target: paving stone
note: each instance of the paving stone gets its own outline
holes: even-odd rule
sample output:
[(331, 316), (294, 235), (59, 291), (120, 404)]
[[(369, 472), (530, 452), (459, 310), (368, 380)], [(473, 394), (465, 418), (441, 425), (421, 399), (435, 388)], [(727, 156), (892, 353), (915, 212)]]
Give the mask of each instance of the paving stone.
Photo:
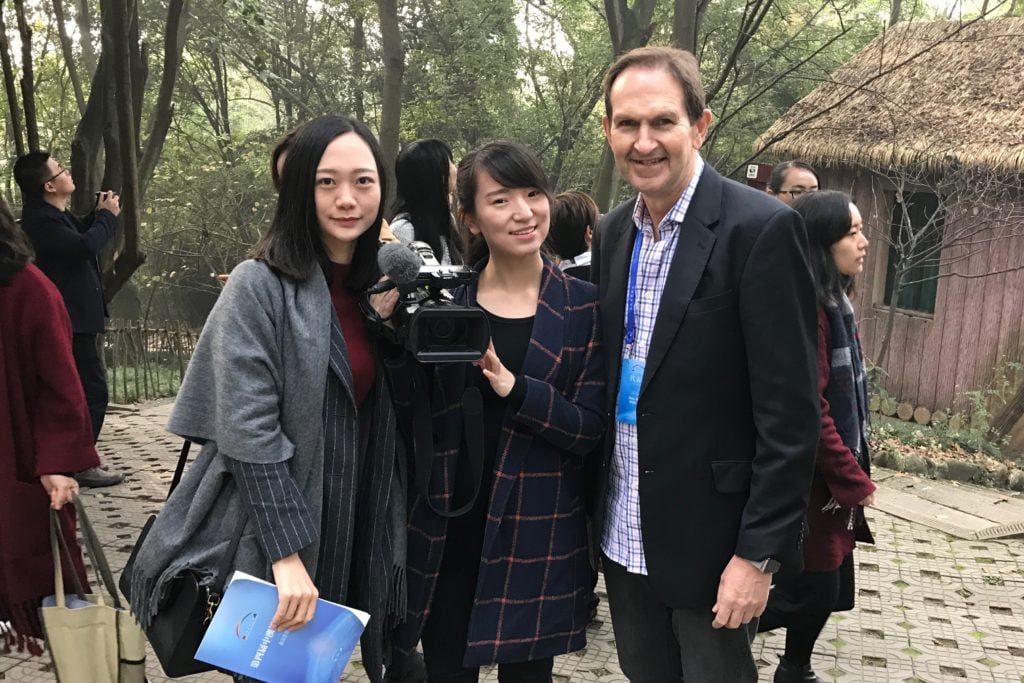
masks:
[[(854, 611), (833, 615), (814, 649), (812, 664), (822, 680), (845, 683), (977, 681), (981, 683), (1024, 683), (1024, 540), (967, 541), (873, 510), (867, 511), (878, 545), (860, 547), (856, 552), (858, 598)], [(163, 431), (168, 404), (116, 412), (110, 415), (99, 447), (108, 466), (128, 474), (126, 482), (116, 487), (85, 491), (83, 497), (114, 572), (120, 571), (146, 518), (158, 511), (166, 495), (181, 442)], [(627, 683), (618, 665), (607, 599), (602, 599), (597, 623), (588, 630), (588, 648), (556, 659), (554, 670), (556, 683)], [(46, 657), (34, 659), (15, 654), (0, 657), (0, 681), (26, 683), (55, 681)], [(753, 650), (762, 683), (770, 682), (785, 643), (784, 628), (755, 638)], [(356, 683), (367, 682), (358, 650), (342, 681)], [(151, 683), (169, 683), (152, 654), (146, 662)], [(209, 673), (177, 680), (186, 683), (230, 682), (222, 674)], [(481, 681), (497, 682), (496, 668), (482, 670)]]

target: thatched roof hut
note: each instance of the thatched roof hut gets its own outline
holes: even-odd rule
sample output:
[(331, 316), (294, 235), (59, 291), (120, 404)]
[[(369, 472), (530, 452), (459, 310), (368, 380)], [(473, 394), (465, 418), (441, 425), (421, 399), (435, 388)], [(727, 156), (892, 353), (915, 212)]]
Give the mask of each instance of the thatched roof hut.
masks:
[(969, 22), (944, 21), (900, 24), (886, 31), (787, 112), (759, 137), (754, 146), (777, 158), (800, 158), (823, 167), (839, 164), (881, 169), (892, 167), (938, 169), (954, 158), (960, 164), (1013, 173), (1024, 170), (1024, 18), (1004, 18)]

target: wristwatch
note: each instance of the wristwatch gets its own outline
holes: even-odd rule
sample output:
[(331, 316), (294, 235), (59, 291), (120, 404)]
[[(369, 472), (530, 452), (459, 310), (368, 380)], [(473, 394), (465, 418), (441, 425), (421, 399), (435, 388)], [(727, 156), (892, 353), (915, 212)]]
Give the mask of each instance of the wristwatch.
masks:
[(748, 560), (753, 566), (763, 573), (770, 574), (776, 574), (781, 568), (781, 563), (776, 559), (769, 557), (760, 561)]

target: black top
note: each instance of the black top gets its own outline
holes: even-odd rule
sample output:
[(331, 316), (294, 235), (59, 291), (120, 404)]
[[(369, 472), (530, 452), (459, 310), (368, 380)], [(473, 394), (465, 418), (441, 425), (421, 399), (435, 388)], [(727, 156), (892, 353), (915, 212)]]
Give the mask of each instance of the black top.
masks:
[(116, 235), (117, 219), (109, 210), (99, 210), (82, 220), (39, 199), (24, 206), (20, 225), (32, 243), (36, 257), (36, 264), (54, 283), (62, 294), (75, 334), (98, 334), (104, 332), (106, 312), (97, 257), (103, 248)]
[[(482, 373), (476, 373), (483, 401), (483, 429), (484, 437), (483, 474), (479, 494), (473, 507), (465, 515), (449, 520), (442, 566), (446, 570), (455, 570), (475, 576), (480, 562), (484, 533), (504, 420), (508, 408), (517, 409), (524, 397), (525, 385), (519, 378), (532, 334), (534, 317), (511, 319), (499, 317), (485, 310), (490, 326), (495, 352), (502, 363), (517, 379), (516, 386), (508, 397), (502, 398), (495, 393)], [(474, 484), (468, 463), (468, 454), (462, 452), (455, 483), (454, 507), (464, 504), (472, 494)]]

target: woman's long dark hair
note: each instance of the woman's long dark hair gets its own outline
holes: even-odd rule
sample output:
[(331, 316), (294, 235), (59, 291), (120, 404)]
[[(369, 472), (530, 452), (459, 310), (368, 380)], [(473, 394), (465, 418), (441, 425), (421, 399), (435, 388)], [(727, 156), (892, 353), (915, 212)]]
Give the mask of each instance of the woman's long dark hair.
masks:
[(325, 267), (329, 260), (323, 245), (316, 211), (315, 190), (317, 168), (327, 146), (339, 136), (348, 133), (355, 133), (370, 147), (377, 169), (382, 201), (372, 224), (357, 240), (345, 286), (354, 291), (364, 291), (380, 277), (376, 258), (383, 212), (383, 199), (386, 195), (386, 176), (379, 145), (371, 132), (360, 121), (340, 116), (321, 116), (299, 128), (287, 148), (288, 157), (281, 178), (281, 185), (274, 219), (254, 249), (254, 257), (265, 262), (278, 274), (296, 282), (304, 281), (313, 273), (316, 266)]
[(550, 203), (551, 194), (549, 181), (539, 161), (526, 147), (514, 142), (500, 141), (486, 144), (471, 151), (459, 164), (456, 189), (460, 209), (459, 214), (467, 262), (473, 266), (488, 256), (489, 252), (486, 242), (481, 235), (473, 235), (466, 226), (467, 218), (476, 215), (475, 199), (478, 187), (479, 172), (485, 171), (499, 184), (507, 188), (535, 188), (545, 193)]
[(8, 286), (15, 275), (23, 269), (33, 258), (33, 251), (27, 238), (15, 220), (5, 200), (0, 196), (0, 287)]
[[(452, 151), (448, 144), (438, 139), (421, 139), (406, 145), (399, 154), (395, 162), (396, 184), (396, 204), (393, 216), (406, 212), (415, 230), (415, 239), (429, 244), (440, 262), (442, 255), (442, 238), (447, 242), (450, 250), (456, 250), (457, 246), (452, 238), (454, 233), (449, 202), (450, 165), (453, 161)], [(458, 254), (452, 253), (452, 262), (458, 262)]]
[(819, 304), (832, 307), (837, 306), (852, 282), (852, 278), (838, 271), (831, 249), (833, 245), (848, 234), (852, 225), (850, 207), (852, 200), (848, 194), (837, 191), (819, 191), (803, 194), (792, 206), (803, 218), (809, 242), (809, 258)]

